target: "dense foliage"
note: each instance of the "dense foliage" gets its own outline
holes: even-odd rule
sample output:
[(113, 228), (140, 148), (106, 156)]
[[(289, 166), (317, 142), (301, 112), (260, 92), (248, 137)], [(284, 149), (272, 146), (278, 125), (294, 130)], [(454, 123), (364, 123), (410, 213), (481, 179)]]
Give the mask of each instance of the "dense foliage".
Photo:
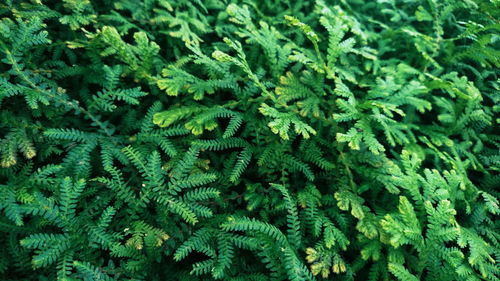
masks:
[(438, 280), (500, 280), (499, 188), (500, 184), (500, 2), (496, 0), (319, 0), (315, 1), (237, 0), (3, 0), (0, 5), (0, 280)]

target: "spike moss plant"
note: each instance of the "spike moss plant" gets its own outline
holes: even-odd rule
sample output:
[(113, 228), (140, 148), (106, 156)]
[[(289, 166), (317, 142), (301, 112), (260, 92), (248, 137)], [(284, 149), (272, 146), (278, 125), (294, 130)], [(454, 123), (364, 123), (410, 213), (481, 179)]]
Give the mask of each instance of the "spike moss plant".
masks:
[(500, 281), (500, 36), (500, 2), (496, 0), (318, 0), (314, 1), (232, 0), (5, 0), (0, 3), (0, 280), (145, 280), (247, 280), (252, 281), (309, 280)]

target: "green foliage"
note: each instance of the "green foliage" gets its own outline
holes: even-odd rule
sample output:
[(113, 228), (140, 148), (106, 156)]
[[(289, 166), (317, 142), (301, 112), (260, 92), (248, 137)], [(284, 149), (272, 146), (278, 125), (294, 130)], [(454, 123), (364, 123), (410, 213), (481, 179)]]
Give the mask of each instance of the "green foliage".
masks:
[(347, 1), (167, 0), (33, 0), (27, 1), (5, 0), (0, 5), (0, 225), (0, 280), (257, 280), (261, 281), (296, 280), (500, 280), (499, 192), (500, 180), (500, 94), (499, 2), (486, 0)]

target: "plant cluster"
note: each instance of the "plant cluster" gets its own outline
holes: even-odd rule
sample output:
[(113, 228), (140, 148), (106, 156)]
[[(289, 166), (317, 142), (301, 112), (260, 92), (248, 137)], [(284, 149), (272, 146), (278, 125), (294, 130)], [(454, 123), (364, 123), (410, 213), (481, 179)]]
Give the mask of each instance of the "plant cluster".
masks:
[(0, 280), (247, 280), (251, 281), (308, 280), (441, 280), (500, 280), (500, 193), (500, 2), (496, 0), (297, 0), (5, 0), (0, 3), (0, 259)]

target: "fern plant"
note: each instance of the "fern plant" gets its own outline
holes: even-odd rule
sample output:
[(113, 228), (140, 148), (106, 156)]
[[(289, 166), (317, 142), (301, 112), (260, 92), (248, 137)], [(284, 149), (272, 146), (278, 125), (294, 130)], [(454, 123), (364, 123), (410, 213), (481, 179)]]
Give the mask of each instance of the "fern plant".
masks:
[(370, 1), (144, 0), (62, 0), (3, 1), (0, 5), (0, 214), (0, 280), (269, 280), (500, 280), (499, 204), (500, 168), (499, 21), (500, 2), (484, 0)]

